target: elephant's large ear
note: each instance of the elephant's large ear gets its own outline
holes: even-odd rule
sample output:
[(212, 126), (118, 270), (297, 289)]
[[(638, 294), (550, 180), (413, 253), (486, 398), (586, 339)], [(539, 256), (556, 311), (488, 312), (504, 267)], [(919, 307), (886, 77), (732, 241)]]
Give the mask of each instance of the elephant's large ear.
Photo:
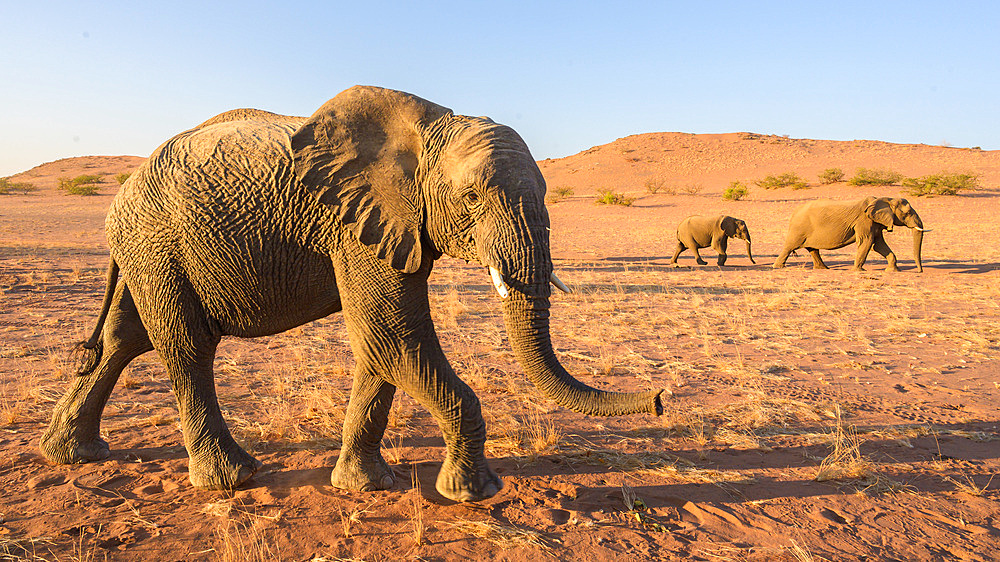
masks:
[(380, 258), (398, 270), (411, 273), (419, 269), (422, 255), (421, 236), (424, 218), (423, 199), (415, 180), (415, 174), (424, 149), (421, 133), (431, 122), (451, 113), (448, 109), (406, 93), (374, 87), (356, 86), (341, 93), (318, 109), (292, 136), (291, 145), (296, 178), (323, 203), (331, 206), (345, 225)]
[(891, 230), (894, 224), (893, 220), (894, 216), (892, 208), (885, 199), (875, 199), (866, 209), (866, 215), (875, 222), (880, 224)]
[(725, 216), (722, 220), (720, 226), (724, 233), (729, 237), (733, 237), (736, 232), (736, 221), (733, 217)]

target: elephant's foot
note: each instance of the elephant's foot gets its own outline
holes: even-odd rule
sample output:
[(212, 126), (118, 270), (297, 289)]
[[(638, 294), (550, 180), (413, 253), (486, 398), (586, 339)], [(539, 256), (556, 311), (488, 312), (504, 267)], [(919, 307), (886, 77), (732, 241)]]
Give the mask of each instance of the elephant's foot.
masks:
[(229, 449), (197, 456), (192, 456), (189, 460), (189, 479), (193, 486), (200, 488), (215, 490), (222, 490), (233, 489), (247, 481), (263, 466), (261, 462), (243, 450), (234, 443)]
[(695, 262), (699, 265), (707, 265), (707, 262), (701, 259), (699, 259)]
[(436, 486), (437, 491), (443, 496), (456, 502), (469, 502), (480, 501), (491, 497), (498, 493), (504, 486), (502, 481), (489, 467), (484, 458), (475, 463), (476, 468), (462, 470), (448, 455), (437, 477)]
[[(830, 268), (824, 264), (814, 264), (813, 270), (825, 270)], [(856, 270), (863, 270), (860, 268), (856, 268)]]
[(51, 425), (40, 440), (40, 448), (46, 458), (53, 462), (61, 464), (76, 464), (96, 461), (106, 459), (110, 454), (109, 444), (94, 433), (89, 437), (81, 437), (80, 434), (90, 432), (76, 432), (66, 429), (65, 425), (61, 426)]
[(372, 491), (390, 489), (395, 483), (395, 477), (392, 470), (379, 453), (372, 458), (364, 460), (355, 455), (344, 453), (343, 450), (331, 475), (331, 484), (335, 487), (343, 489), (361, 491)]
[(894, 265), (893, 265), (886, 267), (886, 271), (894, 272), (898, 272), (900, 271), (898, 267)]

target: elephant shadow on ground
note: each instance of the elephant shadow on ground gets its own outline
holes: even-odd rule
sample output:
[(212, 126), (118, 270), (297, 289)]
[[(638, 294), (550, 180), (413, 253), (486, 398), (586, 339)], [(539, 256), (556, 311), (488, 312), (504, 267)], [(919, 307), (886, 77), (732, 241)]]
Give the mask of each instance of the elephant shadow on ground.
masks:
[[(481, 504), (487, 506), (512, 499), (510, 494), (520, 495), (526, 487), (541, 495), (550, 495), (548, 479), (560, 476), (579, 481), (600, 480), (601, 475), (621, 474), (627, 482), (649, 482), (648, 470), (665, 469), (665, 477), (674, 481), (662, 484), (633, 486), (639, 496), (648, 501), (668, 501), (679, 498), (694, 502), (751, 502), (784, 498), (807, 498), (827, 495), (838, 489), (862, 490), (879, 483), (877, 475), (889, 482), (896, 478), (897, 465), (927, 462), (953, 462), (952, 466), (923, 473), (907, 473), (905, 488), (923, 493), (954, 491), (956, 481), (970, 481), (986, 485), (993, 473), (987, 464), (1000, 458), (1000, 451), (989, 441), (978, 442), (958, 435), (943, 434), (909, 438), (910, 446), (901, 446), (899, 440), (888, 437), (863, 441), (862, 452), (871, 465), (872, 478), (849, 481), (823, 482), (800, 478), (789, 479), (760, 473), (771, 470), (818, 471), (823, 458), (830, 454), (830, 446), (822, 443), (790, 446), (775, 445), (768, 449), (742, 449), (720, 446), (700, 448), (663, 446), (659, 451), (653, 443), (646, 451), (624, 452), (598, 446), (561, 451), (529, 459), (512, 456), (491, 459), (491, 464), (507, 485), (496, 497)], [(284, 496), (299, 488), (309, 487), (322, 494), (333, 497), (356, 497), (358, 493), (331, 487), (329, 479), (336, 459), (326, 457), (322, 466), (286, 470), (280, 461), (268, 463), (242, 490), (265, 489), (273, 495)], [(389, 491), (404, 492), (413, 488), (413, 475), (418, 479), (421, 497), (434, 504), (449, 505), (458, 503), (440, 495), (435, 488), (435, 481), (442, 462), (435, 459), (391, 465), (397, 482)], [(585, 505), (584, 498), (590, 498), (594, 511), (620, 505), (621, 486), (591, 486), (573, 483), (578, 495), (571, 508), (580, 511)], [(977, 424), (935, 425), (935, 431), (978, 431), (996, 422)], [(591, 432), (578, 435), (585, 443), (608, 441), (608, 433)], [(866, 429), (884, 431), (913, 429), (912, 423), (888, 427), (880, 426)], [(616, 432), (613, 437), (646, 436), (645, 430)], [(828, 431), (828, 427), (808, 427), (802, 431), (817, 433)]]
[(925, 265), (925, 269), (930, 270), (944, 270), (950, 273), (971, 274), (981, 274), (988, 273), (1000, 270), (1000, 263), (976, 263), (960, 260), (945, 260), (941, 259), (932, 261)]

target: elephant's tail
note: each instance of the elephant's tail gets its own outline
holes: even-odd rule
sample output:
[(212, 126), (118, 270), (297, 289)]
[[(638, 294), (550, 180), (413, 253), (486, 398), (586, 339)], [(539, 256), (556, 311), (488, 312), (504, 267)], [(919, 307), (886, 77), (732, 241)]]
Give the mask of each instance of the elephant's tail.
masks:
[(103, 304), (97, 324), (89, 340), (77, 344), (71, 351), (71, 360), (77, 364), (76, 376), (82, 376), (90, 375), (99, 363), (103, 352), (103, 340), (102, 336), (103, 328), (111, 306), (115, 291), (119, 274), (119, 267), (112, 256), (108, 267), (106, 289)]

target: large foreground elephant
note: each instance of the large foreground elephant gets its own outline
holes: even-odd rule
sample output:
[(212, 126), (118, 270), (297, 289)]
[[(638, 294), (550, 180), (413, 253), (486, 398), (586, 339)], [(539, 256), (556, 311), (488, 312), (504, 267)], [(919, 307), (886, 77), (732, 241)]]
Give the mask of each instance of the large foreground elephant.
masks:
[(871, 249), (887, 259), (889, 270), (898, 271), (895, 255), (884, 240), (883, 230), (892, 231), (893, 226), (906, 226), (913, 229), (913, 252), (917, 270), (922, 273), (921, 251), (923, 234), (931, 229), (924, 229), (921, 219), (906, 199), (868, 197), (859, 201), (849, 202), (822, 200), (809, 202), (799, 207), (792, 215), (784, 247), (776, 259), (775, 268), (783, 267), (790, 253), (799, 248), (805, 247), (810, 253), (816, 269), (827, 269), (819, 254), (819, 249), (838, 249), (856, 242), (858, 247), (854, 264), (854, 270), (861, 270)]
[(386, 489), (395, 479), (379, 450), (394, 392), (400, 387), (430, 411), (443, 431), (447, 452), (435, 486), (444, 497), (471, 502), (492, 496), (504, 486), (484, 459), (485, 425), (476, 394), (458, 378), (443, 353), (431, 321), (427, 282), (434, 260), (445, 254), (479, 263), (488, 269), (501, 296), (504, 321), (517, 359), (535, 386), (562, 406), (589, 414), (663, 413), (659, 390), (630, 394), (599, 391), (577, 381), (558, 364), (549, 337), (549, 282), (560, 284), (552, 272), (544, 181), (523, 140), (511, 129), (485, 118), (454, 115), (450, 110), (406, 93), (371, 87), (354, 87), (333, 98), (307, 120), (248, 109), (225, 113), (167, 141), (129, 178), (111, 206), (106, 224), (111, 253), (107, 291), (97, 328), (82, 348), (84, 362), (67, 395), (57, 405), (40, 445), (47, 458), (62, 464), (107, 458), (109, 445), (98, 436), (102, 410), (123, 368), (137, 355), (156, 349), (165, 363), (179, 406), (192, 484), (213, 489), (233, 488), (250, 478), (262, 465), (234, 441), (220, 412), (213, 381), (213, 359), (221, 336), (253, 337), (274, 334), (343, 310), (357, 366), (343, 430), (343, 446), (331, 479), (334, 486), (359, 490)]

